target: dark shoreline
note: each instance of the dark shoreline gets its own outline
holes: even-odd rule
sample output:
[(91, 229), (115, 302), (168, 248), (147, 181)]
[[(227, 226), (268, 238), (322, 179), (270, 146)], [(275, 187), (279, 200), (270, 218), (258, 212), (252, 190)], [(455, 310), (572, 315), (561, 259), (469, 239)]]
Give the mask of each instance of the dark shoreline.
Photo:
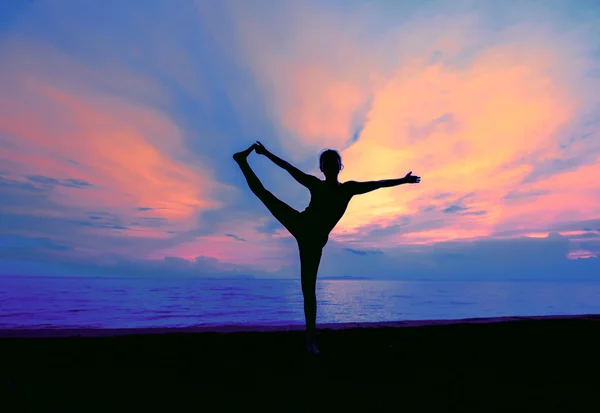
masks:
[[(176, 327), (128, 328), (58, 328), (36, 329), (21, 328), (11, 329), (0, 329), (0, 339), (11, 338), (57, 338), (80, 337), (105, 337), (139, 335), (156, 335), (180, 333), (190, 334), (207, 333), (226, 333), (263, 332), (278, 333), (293, 331), (304, 331), (304, 326), (300, 324), (288, 325), (258, 325), (234, 324), (232, 325), (206, 326)], [(485, 317), (457, 319), (421, 320), (391, 321), (383, 322), (343, 323), (318, 324), (318, 330), (335, 330), (424, 327), (454, 325), (483, 324), (503, 323), (519, 321), (566, 320), (600, 320), (600, 314), (583, 314), (581, 315), (524, 316)]]
[(179, 329), (85, 330), (0, 330), (0, 411), (8, 413), (26, 411), (136, 411), (162, 409), (169, 411), (433, 411), (600, 411), (600, 315), (577, 316), (505, 317), (490, 319), (444, 320), (332, 325), (320, 325), (319, 344), (324, 354), (317, 358), (306, 355), (302, 348), (303, 337), (302, 326), (280, 327), (200, 327)]

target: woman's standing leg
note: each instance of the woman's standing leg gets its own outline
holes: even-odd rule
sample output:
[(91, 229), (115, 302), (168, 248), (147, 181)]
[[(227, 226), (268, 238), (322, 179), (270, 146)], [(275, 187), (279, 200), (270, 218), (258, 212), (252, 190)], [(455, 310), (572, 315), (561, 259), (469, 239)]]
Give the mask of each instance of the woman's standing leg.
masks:
[(306, 325), (306, 348), (313, 354), (320, 353), (316, 346), (315, 336), (316, 330), (317, 303), (316, 296), (316, 282), (318, 270), (322, 254), (322, 249), (314, 245), (307, 245), (299, 243), (299, 247), (301, 270), (301, 280), (304, 303), (304, 309)]

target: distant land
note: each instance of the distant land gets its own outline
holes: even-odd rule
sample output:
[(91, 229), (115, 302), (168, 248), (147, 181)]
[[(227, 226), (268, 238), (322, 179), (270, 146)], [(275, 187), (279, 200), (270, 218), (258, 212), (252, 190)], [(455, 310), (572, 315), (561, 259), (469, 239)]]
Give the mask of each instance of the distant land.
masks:
[(230, 275), (222, 277), (219, 278), (221, 279), (254, 279), (255, 277), (251, 275), (247, 274), (240, 274), (238, 275)]
[(372, 280), (372, 278), (365, 277), (349, 276), (346, 275), (342, 276), (318, 277), (318, 279), (325, 280)]

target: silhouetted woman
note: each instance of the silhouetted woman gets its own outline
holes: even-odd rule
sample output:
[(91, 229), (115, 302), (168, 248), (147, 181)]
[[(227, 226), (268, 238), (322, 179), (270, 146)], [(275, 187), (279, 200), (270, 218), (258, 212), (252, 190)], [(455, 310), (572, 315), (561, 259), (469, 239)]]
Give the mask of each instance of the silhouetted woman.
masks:
[[(325, 177), (325, 181), (307, 174), (269, 152), (259, 141), (243, 152), (236, 153), (233, 157), (240, 167), (252, 192), (259, 198), (272, 214), (294, 237), (298, 244), (301, 268), (301, 281), (304, 300), (304, 309), (306, 324), (306, 349), (313, 354), (319, 354), (315, 341), (315, 333), (317, 306), (316, 297), (316, 279), (323, 248), (326, 244), (330, 233), (341, 218), (353, 196), (366, 193), (381, 188), (395, 186), (408, 183), (420, 183), (420, 177), (412, 176), (410, 171), (404, 178), (364, 182), (349, 181), (340, 184), (337, 176), (343, 167), (339, 153), (329, 149), (324, 151), (320, 157), (320, 169)], [(277, 198), (263, 186), (247, 162), (247, 157), (253, 150), (269, 159), (277, 165), (289, 172), (291, 176), (310, 191), (311, 199), (307, 208), (301, 213)]]

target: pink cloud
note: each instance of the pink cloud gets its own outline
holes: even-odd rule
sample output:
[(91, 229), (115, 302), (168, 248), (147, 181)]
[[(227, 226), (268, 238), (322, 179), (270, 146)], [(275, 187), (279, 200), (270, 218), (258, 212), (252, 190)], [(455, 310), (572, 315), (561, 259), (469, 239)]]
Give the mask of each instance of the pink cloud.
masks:
[[(2, 163), (13, 181), (27, 182), (30, 176), (38, 175), (58, 180), (75, 179), (90, 183), (84, 188), (56, 185), (49, 195), (52, 203), (64, 206), (60, 211), (43, 205), (31, 206), (30, 212), (46, 216), (58, 215), (72, 219), (86, 218), (90, 211), (104, 211), (117, 215), (128, 225), (142, 214), (135, 210), (140, 207), (151, 208), (153, 218), (166, 220), (162, 231), (144, 225), (143, 220), (125, 233), (116, 231), (120, 236), (167, 237), (166, 230), (186, 230), (193, 226), (199, 212), (220, 207), (221, 203), (214, 199), (213, 191), (227, 187), (216, 182), (211, 172), (200, 164), (193, 164), (183, 142), (183, 132), (166, 113), (149, 104), (106, 90), (105, 85), (124, 83), (124, 91), (132, 93), (139, 87), (138, 96), (152, 96), (150, 100), (168, 102), (158, 87), (148, 94), (146, 81), (138, 80), (127, 86), (128, 79), (135, 79), (127, 72), (102, 72), (77, 63), (55, 51), (38, 47), (29, 48), (21, 42), (20, 48), (6, 48), (2, 60), (11, 63), (4, 67), (0, 75), (2, 88), (12, 92), (0, 95), (0, 131), (3, 135)], [(110, 229), (88, 228), (90, 236), (100, 233), (111, 234)]]
[(176, 256), (191, 261), (200, 256), (211, 257), (217, 259), (223, 263), (234, 266), (239, 265), (247, 265), (259, 270), (274, 271), (281, 269), (291, 261), (297, 261), (296, 251), (292, 248), (286, 246), (274, 239), (264, 236), (257, 236), (254, 231), (247, 231), (252, 238), (247, 239), (238, 235), (246, 241), (240, 241), (224, 235), (201, 236), (192, 241), (183, 243), (175, 247), (159, 250), (151, 254), (146, 258), (155, 259), (161, 259), (168, 256)]

